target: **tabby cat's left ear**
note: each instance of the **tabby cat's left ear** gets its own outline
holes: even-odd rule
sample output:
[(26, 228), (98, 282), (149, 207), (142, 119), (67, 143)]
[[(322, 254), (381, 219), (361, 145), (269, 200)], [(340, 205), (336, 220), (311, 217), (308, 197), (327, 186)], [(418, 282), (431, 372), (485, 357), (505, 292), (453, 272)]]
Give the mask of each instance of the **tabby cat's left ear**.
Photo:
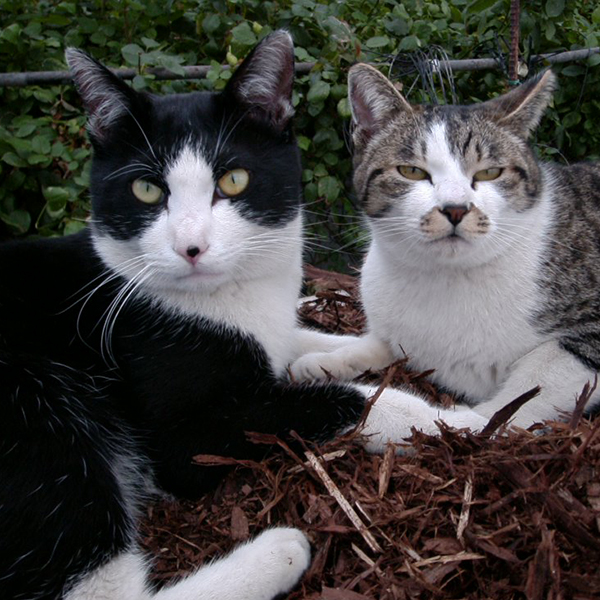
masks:
[(236, 104), (244, 110), (251, 119), (268, 126), (280, 133), (287, 127), (294, 113), (292, 102), (292, 89), (294, 77), (294, 48), (291, 36), (287, 31), (279, 30), (269, 35), (257, 45), (236, 70), (225, 89), (225, 93), (232, 96)]
[(367, 64), (359, 63), (350, 68), (348, 79), (348, 91), (354, 129), (353, 137), (355, 145), (358, 150), (372, 138), (377, 132), (387, 124), (394, 114), (401, 112), (413, 113), (414, 107), (400, 94), (389, 80), (375, 68)]
[(552, 71), (548, 69), (541, 74), (524, 82), (520, 86), (497, 98), (478, 105), (476, 109), (484, 111), (487, 117), (513, 132), (521, 138), (527, 139), (531, 133), (538, 125), (545, 110), (551, 101), (556, 85), (556, 77)]

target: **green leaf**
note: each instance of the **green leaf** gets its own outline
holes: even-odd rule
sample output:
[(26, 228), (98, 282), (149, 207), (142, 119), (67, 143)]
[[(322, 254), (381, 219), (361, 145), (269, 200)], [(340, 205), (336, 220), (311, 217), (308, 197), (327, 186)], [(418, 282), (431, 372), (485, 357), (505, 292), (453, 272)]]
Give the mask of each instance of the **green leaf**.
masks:
[(6, 40), (8, 42), (12, 44), (17, 44), (21, 31), (20, 24), (14, 23), (4, 28), (0, 33), (0, 39)]
[(81, 221), (73, 220), (67, 220), (64, 229), (64, 235), (69, 235), (77, 233), (82, 230), (86, 228), (86, 223)]
[(2, 161), (12, 166), (17, 167), (27, 167), (27, 162), (16, 154), (12, 152), (6, 152), (2, 157)]
[(202, 21), (202, 28), (204, 32), (210, 35), (217, 31), (221, 24), (221, 17), (217, 14), (208, 14)]
[(317, 80), (311, 87), (307, 95), (307, 100), (312, 103), (323, 102), (329, 95), (331, 87), (327, 82), (321, 80)]
[(368, 39), (365, 44), (369, 48), (373, 49), (375, 48), (379, 48), (387, 46), (391, 42), (387, 36), (375, 36)]
[(327, 176), (320, 179), (318, 183), (318, 192), (319, 196), (324, 196), (330, 203), (336, 200), (340, 194), (341, 188), (339, 181), (335, 177)]
[(591, 66), (596, 66), (600, 64), (600, 52), (589, 57), (588, 64)]
[(248, 22), (243, 22), (232, 29), (232, 34), (234, 41), (243, 46), (252, 46), (257, 43), (257, 39)]
[(565, 0), (547, 0), (545, 8), (546, 8), (546, 13), (548, 17), (555, 18), (559, 16), (563, 13), (565, 6)]
[(29, 213), (24, 210), (17, 209), (13, 211), (8, 215), (0, 214), (0, 219), (15, 230), (17, 233), (24, 234), (29, 230), (31, 223), (31, 217)]
[(298, 145), (300, 149), (304, 151), (308, 150), (311, 144), (311, 140), (305, 136), (301, 135), (300, 134), (297, 138)]
[(70, 197), (69, 191), (63, 187), (53, 186), (49, 186), (43, 189), (43, 194), (51, 210), (57, 210), (65, 207)]
[(470, 4), (467, 8), (467, 12), (471, 14), (475, 13), (479, 13), (490, 8), (496, 4), (499, 0), (476, 0)]
[(178, 75), (185, 75), (185, 71), (181, 63), (182, 58), (171, 56), (164, 55), (159, 59), (158, 64), (168, 70)]
[(348, 98), (342, 98), (337, 105), (337, 111), (339, 115), (343, 118), (350, 118), (352, 115), (350, 105)]
[(140, 58), (144, 51), (138, 44), (126, 44), (121, 50), (121, 54), (127, 64), (135, 66), (139, 65)]
[(592, 16), (592, 22), (595, 24), (600, 24), (600, 5), (593, 11)]

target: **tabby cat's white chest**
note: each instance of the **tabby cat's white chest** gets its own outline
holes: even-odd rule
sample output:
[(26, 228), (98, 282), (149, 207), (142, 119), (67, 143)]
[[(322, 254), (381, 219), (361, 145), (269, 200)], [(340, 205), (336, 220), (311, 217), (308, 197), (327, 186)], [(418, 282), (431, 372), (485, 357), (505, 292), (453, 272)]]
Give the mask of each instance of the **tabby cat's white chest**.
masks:
[(401, 265), (374, 241), (363, 269), (362, 292), (370, 330), (388, 343), (397, 357), (409, 356), (411, 367), (418, 370), (436, 369), (432, 378), (439, 384), (478, 401), (491, 397), (505, 378), (508, 370), (514, 362), (537, 346), (543, 339), (534, 326), (534, 316), (542, 301), (536, 285), (538, 259), (523, 248), (493, 263), (470, 269), (451, 268), (423, 269)]

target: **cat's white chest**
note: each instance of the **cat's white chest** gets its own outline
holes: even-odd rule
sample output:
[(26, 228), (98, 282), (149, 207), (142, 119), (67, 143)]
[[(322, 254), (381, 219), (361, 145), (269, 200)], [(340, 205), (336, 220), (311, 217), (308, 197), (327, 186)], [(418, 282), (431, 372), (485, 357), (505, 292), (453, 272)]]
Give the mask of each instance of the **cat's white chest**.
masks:
[(534, 314), (542, 302), (536, 287), (535, 261), (527, 260), (517, 261), (515, 257), (469, 270), (442, 268), (432, 271), (400, 266), (387, 258), (374, 242), (367, 259), (363, 272), (362, 292), (370, 330), (388, 343), (397, 357), (409, 356), (411, 367), (420, 370), (436, 369), (432, 377), (437, 383), (468, 396), (477, 401), (492, 396), (505, 378), (512, 363), (541, 343), (542, 338), (532, 325)]

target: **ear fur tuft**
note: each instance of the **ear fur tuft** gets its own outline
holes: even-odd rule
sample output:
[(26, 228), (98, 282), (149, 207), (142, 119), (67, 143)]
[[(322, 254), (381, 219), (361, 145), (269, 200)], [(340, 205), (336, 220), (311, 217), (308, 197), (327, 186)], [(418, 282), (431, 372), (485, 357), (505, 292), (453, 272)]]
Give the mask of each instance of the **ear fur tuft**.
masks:
[(272, 33), (262, 40), (244, 60), (235, 72), (226, 89), (226, 93), (231, 94), (237, 102), (247, 109), (251, 117), (270, 126), (280, 133), (285, 129), (294, 113), (291, 99), (294, 76), (294, 49), (291, 35), (286, 30), (279, 30)]
[(387, 121), (393, 112), (402, 111), (412, 112), (413, 108), (386, 77), (373, 67), (362, 62), (351, 67), (348, 78), (349, 100), (351, 108), (353, 123), (355, 127), (354, 134), (355, 144), (360, 145), (366, 143)]
[(557, 84), (555, 75), (549, 68), (539, 75), (526, 81), (516, 88), (499, 97), (481, 104), (479, 109), (485, 111), (487, 116), (502, 126), (507, 128), (520, 137), (527, 139), (531, 133), (539, 124), (544, 112), (551, 100)]
[(85, 52), (75, 48), (66, 48), (65, 57), (77, 88), (88, 114), (88, 131), (93, 142), (101, 142), (107, 138), (111, 129), (120, 118), (130, 111), (135, 97), (135, 92), (108, 69)]

